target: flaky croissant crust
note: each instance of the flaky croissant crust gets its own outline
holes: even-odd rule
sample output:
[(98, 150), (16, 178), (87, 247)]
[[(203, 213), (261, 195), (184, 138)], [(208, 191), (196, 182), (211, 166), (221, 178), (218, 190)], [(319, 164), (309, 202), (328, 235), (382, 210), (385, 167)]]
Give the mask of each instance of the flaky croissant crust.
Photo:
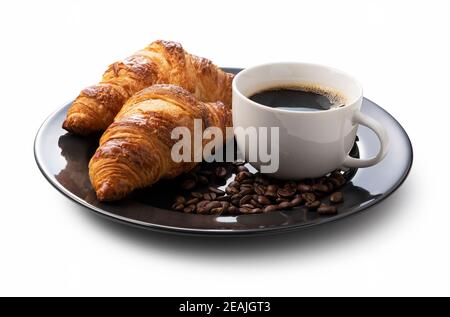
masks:
[(198, 163), (194, 162), (184, 162), (176, 163), (171, 158), (171, 147), (177, 140), (171, 140), (171, 131), (176, 127), (187, 127), (193, 136), (194, 119), (202, 119), (203, 129), (213, 126), (220, 128), (225, 136), (225, 128), (231, 125), (231, 110), (221, 102), (207, 103), (197, 101), (193, 95), (178, 86), (170, 85), (155, 85), (141, 91), (129, 99), (108, 129), (104, 133), (100, 140), (100, 145), (89, 164), (89, 173), (90, 179), (99, 200), (106, 201), (121, 199), (135, 189), (145, 187), (153, 184), (161, 178), (171, 178), (190, 170)]
[(75, 100), (68, 111), (66, 119), (63, 124), (63, 128), (73, 133), (85, 135), (91, 133), (105, 130), (111, 123), (126, 101), (135, 93), (154, 84), (163, 83), (178, 85), (192, 93), (201, 101), (209, 102), (222, 101), (227, 105), (231, 105), (231, 83), (234, 75), (224, 72), (207, 59), (195, 56), (186, 52), (179, 43), (168, 41), (158, 40), (124, 60), (110, 65), (100, 83), (84, 89)]

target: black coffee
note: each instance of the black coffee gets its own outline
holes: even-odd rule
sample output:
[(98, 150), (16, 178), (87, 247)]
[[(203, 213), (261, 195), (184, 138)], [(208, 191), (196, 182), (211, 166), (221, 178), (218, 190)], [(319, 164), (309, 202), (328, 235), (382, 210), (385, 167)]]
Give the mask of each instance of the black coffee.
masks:
[(303, 90), (300, 87), (288, 88), (281, 87), (283, 88), (271, 88), (257, 93), (248, 98), (260, 104), (271, 107), (281, 109), (299, 111), (322, 111), (342, 106), (343, 102), (336, 97), (330, 97), (324, 93), (314, 92), (316, 91)]

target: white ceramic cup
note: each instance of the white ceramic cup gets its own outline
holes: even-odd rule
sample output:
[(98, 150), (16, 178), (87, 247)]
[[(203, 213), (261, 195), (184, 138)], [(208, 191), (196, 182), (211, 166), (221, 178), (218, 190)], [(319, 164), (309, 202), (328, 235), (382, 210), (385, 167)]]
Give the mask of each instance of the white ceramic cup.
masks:
[[(279, 169), (271, 175), (283, 179), (298, 179), (322, 176), (338, 168), (359, 168), (371, 166), (381, 161), (387, 153), (389, 145), (389, 140), (387, 132), (381, 124), (360, 112), (363, 96), (363, 91), (361, 86), (354, 78), (339, 70), (325, 66), (306, 63), (288, 62), (280, 62), (261, 65), (245, 69), (235, 76), (232, 86), (232, 105), (233, 123), (238, 148), (248, 160), (245, 139), (242, 130), (235, 127), (279, 127)], [(311, 112), (273, 108), (259, 104), (248, 98), (254, 94), (270, 88), (299, 85), (312, 84), (331, 89), (338, 92), (345, 97), (345, 105), (327, 110)], [(354, 144), (357, 128), (359, 124), (366, 126), (375, 132), (380, 141), (380, 149), (376, 156), (366, 159), (351, 158), (348, 154)], [(268, 163), (259, 160), (252, 163), (257, 169)]]

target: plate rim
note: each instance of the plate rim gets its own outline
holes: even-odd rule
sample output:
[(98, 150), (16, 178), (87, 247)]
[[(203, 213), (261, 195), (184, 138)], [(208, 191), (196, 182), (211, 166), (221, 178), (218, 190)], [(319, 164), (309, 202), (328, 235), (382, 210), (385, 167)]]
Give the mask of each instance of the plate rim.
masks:
[[(208, 236), (226, 236), (267, 235), (292, 231), (329, 223), (358, 214), (381, 202), (392, 195), (405, 181), (409, 175), (414, 161), (414, 153), (412, 143), (408, 134), (400, 123), (386, 110), (368, 98), (364, 97), (364, 99), (371, 103), (390, 117), (397, 125), (406, 137), (410, 153), (410, 160), (406, 172), (399, 178), (395, 184), (378, 199), (371, 200), (363, 206), (360, 206), (350, 213), (339, 214), (329, 217), (325, 217), (303, 223), (298, 223), (286, 226), (244, 229), (214, 229), (192, 228), (184, 228), (145, 222), (121, 216), (92, 205), (74, 194), (46, 173), (40, 161), (37, 145), (42, 135), (42, 131), (61, 110), (71, 104), (73, 100), (60, 107), (47, 116), (39, 128), (34, 139), (33, 146), (34, 157), (37, 165), (40, 171), (50, 184), (60, 193), (71, 200), (96, 214), (113, 221), (140, 228), (160, 232), (185, 235)], [(241, 68), (231, 67), (220, 67), (225, 70), (241, 70)]]

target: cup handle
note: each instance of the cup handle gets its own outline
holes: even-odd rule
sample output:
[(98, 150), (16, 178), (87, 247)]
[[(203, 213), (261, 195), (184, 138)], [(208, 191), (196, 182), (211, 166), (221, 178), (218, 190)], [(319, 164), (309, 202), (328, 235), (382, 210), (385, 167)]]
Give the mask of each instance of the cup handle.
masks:
[(380, 123), (366, 115), (365, 115), (358, 110), (354, 113), (353, 120), (354, 123), (363, 125), (373, 130), (379, 139), (380, 143), (380, 149), (376, 156), (368, 159), (359, 159), (351, 157), (348, 154), (342, 166), (350, 168), (359, 168), (368, 167), (376, 164), (382, 160), (386, 155), (388, 151), (389, 147), (389, 139), (387, 131)]

